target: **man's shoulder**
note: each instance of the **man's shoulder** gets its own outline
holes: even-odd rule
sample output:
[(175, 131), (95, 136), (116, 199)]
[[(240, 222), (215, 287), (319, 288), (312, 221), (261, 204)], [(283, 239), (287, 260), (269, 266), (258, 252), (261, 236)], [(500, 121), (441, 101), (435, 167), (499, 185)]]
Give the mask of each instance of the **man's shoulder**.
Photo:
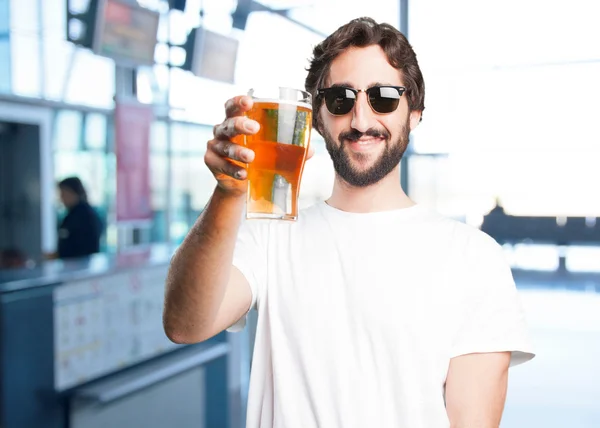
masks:
[(316, 201), (315, 203), (305, 206), (299, 210), (298, 219), (302, 221), (304, 219), (311, 219), (317, 216), (322, 216), (323, 212), (321, 205), (325, 203), (324, 201)]
[(483, 248), (487, 249), (491, 251), (500, 250), (501, 247), (496, 240), (476, 226), (472, 225), (462, 222), (456, 221), (457, 225), (457, 233), (461, 234), (467, 240), (467, 244), (476, 248)]
[(453, 243), (452, 247), (464, 255), (465, 253), (477, 253), (478, 251), (491, 252), (495, 252), (500, 251), (501, 247), (496, 240), (476, 226), (468, 223), (463, 220), (444, 215), (431, 211), (427, 211), (423, 218), (432, 235), (441, 239), (448, 239)]

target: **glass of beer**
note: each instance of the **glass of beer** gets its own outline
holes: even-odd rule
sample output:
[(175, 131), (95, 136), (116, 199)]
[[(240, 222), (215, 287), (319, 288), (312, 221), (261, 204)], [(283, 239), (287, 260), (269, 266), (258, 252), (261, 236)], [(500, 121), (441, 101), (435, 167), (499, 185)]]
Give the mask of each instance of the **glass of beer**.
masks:
[(255, 101), (252, 108), (246, 115), (260, 124), (260, 129), (257, 134), (244, 136), (245, 145), (255, 152), (255, 160), (248, 165), (248, 187), (246, 217), (250, 219), (266, 219), (297, 220), (298, 214), (298, 195), (312, 128), (312, 106), (311, 95), (305, 91), (289, 88), (274, 87), (251, 89), (248, 94)]

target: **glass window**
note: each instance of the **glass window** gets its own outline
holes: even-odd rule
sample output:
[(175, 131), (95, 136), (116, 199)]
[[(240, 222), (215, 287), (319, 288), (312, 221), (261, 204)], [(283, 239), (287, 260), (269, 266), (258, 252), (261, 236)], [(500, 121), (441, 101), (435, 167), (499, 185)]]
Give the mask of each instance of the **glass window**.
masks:
[(169, 181), (169, 175), (168, 166), (169, 162), (168, 153), (168, 126), (165, 122), (157, 121), (152, 124), (151, 130), (150, 149), (150, 176), (151, 200), (153, 215), (153, 219), (151, 233), (151, 242), (167, 242), (167, 200)]
[(308, 61), (312, 54), (313, 46), (321, 41), (321, 37), (303, 28), (280, 16), (264, 12), (250, 14), (240, 46), (236, 74), (236, 84), (245, 91), (254, 86), (275, 84), (303, 89)]
[(186, 14), (191, 24), (199, 24), (199, 12), (201, 7), (203, 8), (204, 16), (202, 23), (207, 29), (226, 34), (232, 29), (232, 21), (231, 14), (235, 9), (237, 2), (236, 0), (188, 0), (188, 4)]
[(86, 148), (90, 149), (103, 151), (106, 150), (107, 140), (107, 119), (104, 114), (90, 113), (86, 115), (84, 143)]
[(201, 212), (208, 202), (216, 185), (216, 181), (208, 168), (204, 162), (204, 157), (207, 141), (213, 138), (212, 127), (192, 125), (189, 130), (189, 134), (190, 143), (188, 147), (188, 152), (192, 160), (189, 165), (190, 169), (190, 183), (189, 190), (191, 197), (190, 205), (191, 211), (195, 214)]
[(194, 23), (193, 23), (188, 19), (189, 13), (187, 14), (178, 10), (171, 10), (168, 15), (169, 23), (169, 38), (171, 43), (175, 45), (182, 45), (186, 42), (188, 34)]
[(56, 34), (49, 33), (44, 39), (44, 56), (45, 60), (44, 75), (44, 83), (45, 97), (51, 100), (63, 101), (65, 97), (69, 82), (68, 71), (75, 58), (77, 48), (71, 43), (56, 37)]
[(260, 0), (261, 3), (266, 4), (275, 9), (281, 9), (287, 6), (293, 7), (289, 16), (324, 34), (330, 34), (338, 28), (353, 19), (363, 16), (369, 16), (379, 22), (386, 22), (397, 27), (399, 22), (399, 0), (376, 0), (349, 2), (344, 3), (333, 1), (299, 1)]
[(216, 181), (204, 163), (204, 155), (207, 141), (212, 137), (212, 127), (202, 126), (186, 123), (172, 123), (171, 130), (172, 145), (171, 164), (171, 211), (170, 234), (173, 242), (180, 243), (203, 209), (213, 192)]
[(59, 110), (56, 114), (54, 129), (54, 133), (53, 146), (55, 151), (74, 151), (79, 149), (81, 145), (83, 115), (81, 112), (70, 110)]
[(168, 103), (169, 85), (169, 78), (170, 72), (168, 66), (159, 64), (152, 67), (144, 66), (138, 67), (137, 74), (137, 95), (140, 102), (147, 104), (152, 104), (164, 106)]
[[(413, 133), (416, 156), (410, 159), (410, 188), (415, 199), (433, 205), (443, 213), (477, 223), (494, 205), (498, 197), (508, 214), (544, 216), (600, 216), (600, 203), (595, 196), (594, 183), (600, 182), (600, 173), (593, 160), (600, 158), (600, 129), (597, 118), (600, 107), (600, 67), (596, 40), (600, 40), (600, 28), (594, 19), (600, 12), (600, 4), (591, 0), (577, 0), (559, 9), (542, 0), (508, 1), (489, 6), (475, 0), (452, 2), (428, 0), (410, 3), (410, 39), (417, 53), (427, 87), (426, 107), (422, 123)], [(442, 157), (429, 157), (427, 153), (447, 154)], [(464, 20), (464, 16), (478, 16), (473, 20)], [(531, 31), (531, 22), (535, 22), (535, 31)]]
[(11, 48), (12, 84), (12, 92), (17, 95), (32, 97), (39, 97), (41, 94), (41, 82), (40, 43), (39, 36), (13, 31), (10, 37)]
[[(169, 32), (169, 18), (167, 13), (161, 13), (157, 34), (157, 41), (164, 44), (168, 42)], [(145, 3), (144, 6), (148, 6)]]
[(150, 149), (152, 153), (157, 153), (167, 155), (169, 145), (168, 142), (168, 126), (166, 122), (162, 121), (157, 121), (152, 124), (151, 132), (150, 145)]
[[(172, 117), (182, 121), (193, 122), (199, 122), (213, 126), (223, 120), (224, 116), (224, 104), (228, 99), (240, 94), (243, 91), (229, 84), (195, 77), (190, 73), (174, 67), (171, 71), (170, 104), (173, 108)], [(247, 92), (246, 88), (243, 92)]]
[(4, 64), (4, 66), (0, 68), (0, 93), (9, 93), (11, 90), (11, 72), (10, 49), (11, 51), (10, 42), (10, 22), (9, 20), (10, 16), (9, 12), (10, 4), (5, 1), (0, 3), (0, 64)]
[(18, 95), (37, 97), (41, 95), (41, 88), (40, 37), (39, 33), (40, 29), (38, 4), (38, 0), (10, 0), (10, 10), (11, 32), (10, 32), (12, 80), (12, 92)]
[(101, 152), (82, 151), (66, 152), (57, 152), (55, 155), (55, 175), (58, 181), (70, 176), (76, 176), (80, 178), (85, 186), (90, 204), (95, 207), (104, 209), (106, 202), (106, 158), (105, 154)]
[[(94, 55), (88, 50), (74, 45), (66, 40), (66, 0), (44, 0), (43, 5), (44, 84), (45, 96), (50, 99), (83, 105), (87, 105), (104, 108), (112, 108), (114, 91), (114, 64), (112, 60)], [(74, 5), (76, 10), (86, 10), (90, 0), (83, 0)]]
[(10, 7), (9, 11), (10, 11), (11, 28), (14, 32), (22, 34), (36, 35), (40, 29), (39, 14), (38, 4), (40, 4), (39, 0), (9, 0)]
[[(67, 0), (44, 0), (40, 2), (42, 9), (42, 29), (45, 39), (64, 40), (66, 35), (66, 14)], [(84, 0), (83, 3), (89, 4), (89, 0)]]
[(0, 93), (11, 93), (11, 68), (10, 51), (11, 47), (10, 45), (10, 41), (8, 37), (8, 33), (2, 34), (0, 32), (0, 62), (6, 66), (0, 67)]
[[(107, 232), (103, 237), (102, 250), (111, 249), (117, 243), (110, 239), (114, 226), (109, 220), (114, 209), (115, 167), (115, 154), (107, 152), (107, 129), (108, 118), (104, 115), (93, 113), (85, 114), (79, 111), (67, 110), (61, 110), (55, 115), (53, 148), (54, 152), (54, 175), (56, 182), (69, 176), (76, 176), (80, 178), (85, 186), (90, 204), (94, 207), (107, 226)], [(59, 215), (64, 212), (63, 207), (58, 207)]]
[(10, 28), (10, 2), (4, 1), (0, 4), (0, 31), (3, 35), (4, 34), (8, 32)]
[(115, 92), (114, 62), (110, 59), (94, 55), (92, 52), (81, 49), (76, 49), (73, 61), (73, 66), (67, 78), (67, 88), (64, 101), (75, 104), (92, 106), (104, 108), (114, 108), (114, 103), (113, 99)]
[(155, 48), (155, 52), (154, 59), (157, 64), (168, 64), (169, 60), (169, 48), (167, 44), (166, 43), (162, 43), (158, 42)]

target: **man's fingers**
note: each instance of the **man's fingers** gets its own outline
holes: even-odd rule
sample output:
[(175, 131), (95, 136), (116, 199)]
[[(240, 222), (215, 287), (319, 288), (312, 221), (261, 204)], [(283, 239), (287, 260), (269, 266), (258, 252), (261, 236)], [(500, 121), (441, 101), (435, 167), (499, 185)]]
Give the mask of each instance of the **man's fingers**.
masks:
[(252, 98), (244, 95), (245, 96), (237, 96), (233, 98), (228, 100), (225, 104), (225, 109), (227, 119), (228, 118), (241, 115), (252, 108), (253, 102)]
[(247, 118), (243, 116), (239, 116), (235, 117), (229, 118), (222, 123), (214, 127), (214, 135), (216, 139), (230, 139), (235, 137), (240, 134), (254, 134), (259, 130), (260, 126), (256, 121)]
[(217, 180), (221, 180), (225, 176), (234, 178), (238, 180), (243, 180), (247, 178), (247, 172), (244, 167), (237, 165), (227, 158), (225, 158), (213, 151), (207, 151), (204, 158), (206, 164), (213, 173)]
[(252, 150), (238, 144), (225, 140), (211, 140), (208, 144), (208, 148), (207, 152), (214, 152), (217, 156), (245, 163), (251, 163), (254, 159), (254, 153)]

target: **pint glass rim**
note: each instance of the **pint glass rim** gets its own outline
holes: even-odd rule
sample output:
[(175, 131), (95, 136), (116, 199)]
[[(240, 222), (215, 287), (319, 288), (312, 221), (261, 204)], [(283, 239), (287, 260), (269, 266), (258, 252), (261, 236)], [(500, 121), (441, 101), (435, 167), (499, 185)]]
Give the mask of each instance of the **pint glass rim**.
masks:
[[(263, 86), (251, 87), (246, 94), (254, 100), (259, 101), (269, 101), (283, 103), (299, 104), (312, 110), (312, 95), (308, 92), (304, 90), (291, 87), (274, 85), (272, 86)], [(302, 96), (295, 100), (280, 97), (275, 97), (271, 96), (267, 97), (261, 96), (262, 93), (270, 94), (274, 91), (278, 91), (281, 95), (282, 90), (293, 91)], [(258, 96), (254, 94), (258, 92)]]

